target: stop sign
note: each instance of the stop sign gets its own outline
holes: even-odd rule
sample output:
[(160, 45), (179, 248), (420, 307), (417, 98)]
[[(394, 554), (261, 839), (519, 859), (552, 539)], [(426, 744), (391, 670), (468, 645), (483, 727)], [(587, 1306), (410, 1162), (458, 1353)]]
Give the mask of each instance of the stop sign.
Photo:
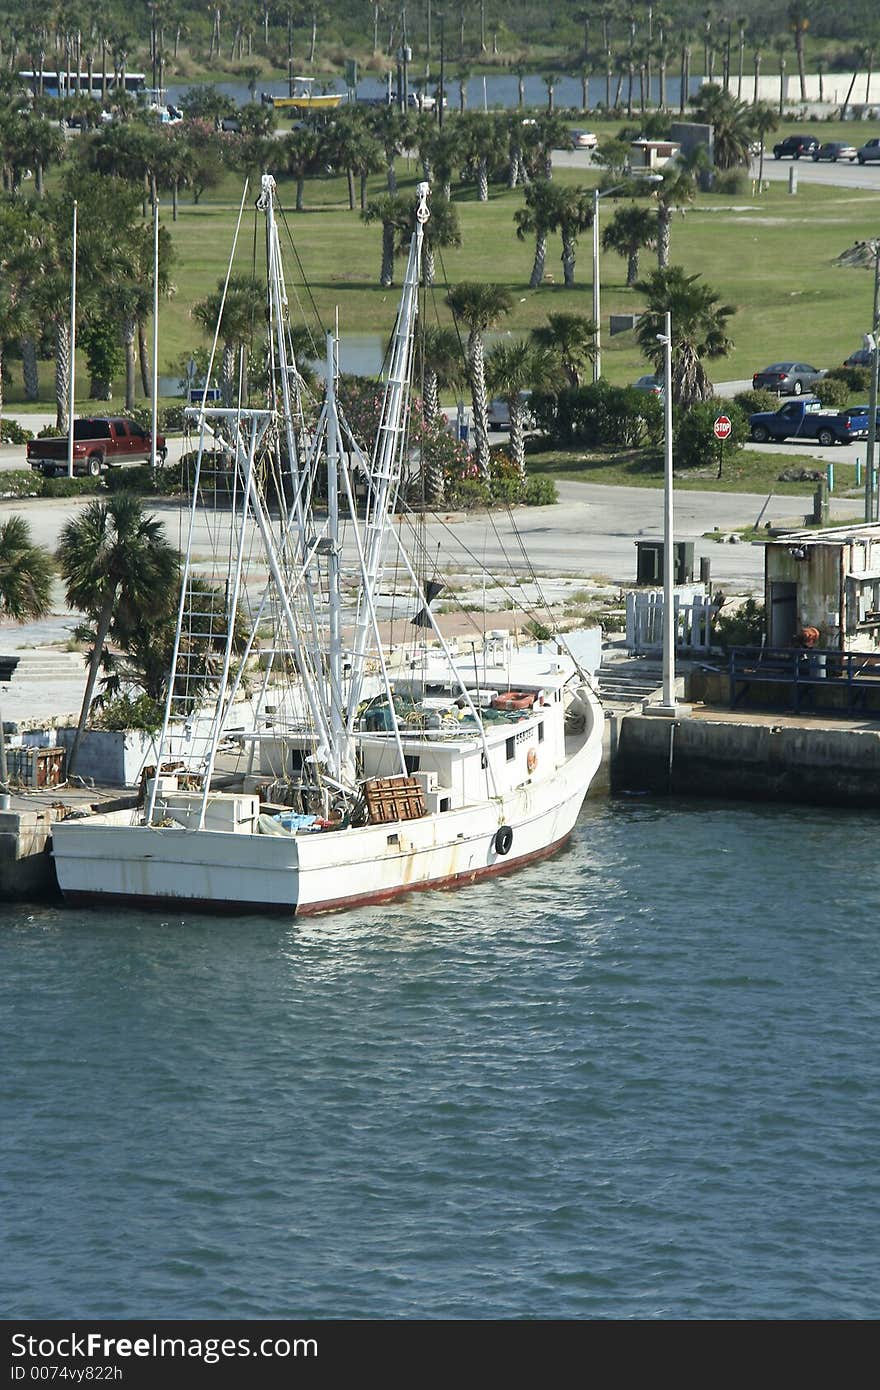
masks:
[(717, 438), (722, 441), (729, 437), (732, 427), (730, 418), (725, 415), (721, 415), (715, 419), (713, 427), (714, 433)]

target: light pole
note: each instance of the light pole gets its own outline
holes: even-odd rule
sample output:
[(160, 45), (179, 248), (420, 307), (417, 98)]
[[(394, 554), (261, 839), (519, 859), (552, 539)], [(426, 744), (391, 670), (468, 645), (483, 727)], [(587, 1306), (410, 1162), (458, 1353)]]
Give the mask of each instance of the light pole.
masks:
[[(601, 375), (600, 315), (599, 240), (599, 202), (601, 198), (615, 194), (630, 185), (620, 184), (600, 192), (598, 187), (593, 190), (593, 216), (592, 220), (593, 248), (593, 319), (595, 326), (593, 369), (593, 383), (597, 382)], [(663, 182), (661, 174), (647, 174), (641, 178), (644, 183), (653, 185)]]
[(674, 681), (675, 677), (675, 630), (673, 588), (674, 540), (673, 507), (672, 429), (671, 314), (667, 310), (665, 314), (664, 333), (656, 335), (664, 348), (664, 570), (662, 702), (660, 708), (663, 713), (675, 715)]
[(877, 491), (874, 474), (875, 445), (877, 434), (876, 424), (878, 392), (878, 371), (880, 371), (880, 238), (873, 243), (874, 259), (874, 287), (871, 344), (872, 348), (869, 409), (869, 421), (866, 454), (866, 475), (865, 520), (870, 523), (875, 520), (876, 501)]

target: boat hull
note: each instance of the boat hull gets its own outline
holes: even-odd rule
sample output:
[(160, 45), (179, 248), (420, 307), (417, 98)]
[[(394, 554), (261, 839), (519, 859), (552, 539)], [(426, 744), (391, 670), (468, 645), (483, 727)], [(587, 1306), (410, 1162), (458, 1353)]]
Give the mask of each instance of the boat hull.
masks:
[(275, 109), (284, 110), (326, 110), (338, 108), (342, 99), (341, 94), (322, 94), (312, 96), (276, 97), (272, 99), (272, 104)]
[[(552, 776), (528, 783), (501, 797), (414, 820), (309, 834), (268, 835), (121, 824), (106, 816), (61, 822), (53, 830), (53, 853), (59, 885), (66, 900), (75, 904), (174, 905), (225, 912), (260, 911), (302, 915), (385, 901), (419, 889), (447, 887), (514, 870), (557, 850), (569, 836), (601, 759), (601, 723), (594, 717), (592, 730)], [(502, 826), (512, 833), (510, 847), (503, 853), (506, 837), (498, 837)]]

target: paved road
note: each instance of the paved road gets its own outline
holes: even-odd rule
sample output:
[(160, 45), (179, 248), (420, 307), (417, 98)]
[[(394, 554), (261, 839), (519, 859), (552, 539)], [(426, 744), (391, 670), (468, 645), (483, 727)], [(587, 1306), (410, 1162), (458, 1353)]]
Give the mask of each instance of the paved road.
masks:
[[(797, 183), (812, 183), (839, 186), (842, 190), (870, 189), (880, 191), (880, 163), (861, 165), (840, 162), (814, 161), (810, 158), (794, 161), (789, 159), (777, 160), (772, 156), (772, 144), (765, 154), (763, 169), (764, 181), (788, 181), (791, 169), (795, 168)], [(556, 150), (552, 156), (553, 166), (585, 170), (598, 168), (587, 150)], [(860, 128), (853, 131), (853, 142), (858, 146), (868, 135)], [(753, 159), (750, 168), (751, 177), (757, 178), (760, 161)]]

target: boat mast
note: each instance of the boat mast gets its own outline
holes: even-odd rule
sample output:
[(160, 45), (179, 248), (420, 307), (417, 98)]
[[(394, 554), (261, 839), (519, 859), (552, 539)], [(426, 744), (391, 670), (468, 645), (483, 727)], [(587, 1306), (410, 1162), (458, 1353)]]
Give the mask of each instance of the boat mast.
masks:
[(333, 336), (327, 333), (326, 397), (327, 405), (327, 446), (326, 450), (328, 519), (326, 543), (328, 574), (328, 613), (329, 627), (328, 666), (331, 745), (330, 772), (337, 781), (352, 783), (356, 777), (351, 738), (346, 728), (343, 716), (339, 522), (339, 422), (336, 401), (336, 347)]
[(363, 581), (363, 598), (354, 637), (346, 726), (352, 730), (359, 704), (365, 669), (367, 638), (386, 541), (389, 515), (395, 504), (400, 480), (405, 439), (414, 334), (417, 315), (424, 224), (429, 220), (428, 198), (430, 186), (426, 181), (417, 186), (418, 203), (398, 315), (380, 425), (369, 470), (370, 478), (365, 529)]

